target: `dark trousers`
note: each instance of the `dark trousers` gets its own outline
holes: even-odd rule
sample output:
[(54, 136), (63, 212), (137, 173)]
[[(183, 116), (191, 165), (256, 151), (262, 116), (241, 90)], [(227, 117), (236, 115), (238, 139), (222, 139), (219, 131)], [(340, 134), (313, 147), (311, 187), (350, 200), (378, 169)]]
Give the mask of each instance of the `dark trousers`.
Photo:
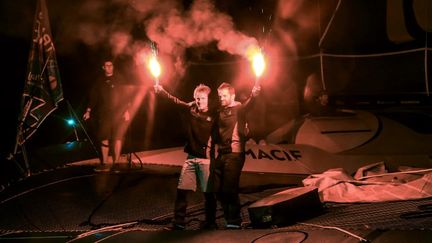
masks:
[[(240, 225), (242, 221), (240, 212), (241, 212), (240, 202), (238, 193), (240, 176), (244, 164), (245, 158), (243, 153), (229, 153), (225, 154), (219, 154), (214, 163), (212, 181), (217, 196), (221, 203), (224, 213), (224, 217), (227, 224), (233, 224)], [(209, 215), (211, 215), (213, 210), (216, 211), (216, 206), (212, 207), (207, 209)]]
[(175, 199), (174, 212), (174, 219), (173, 223), (179, 225), (185, 225), (185, 221), (187, 205), (187, 198), (189, 191), (187, 190), (177, 189), (176, 200)]
[(216, 222), (216, 216), (217, 200), (216, 202), (215, 194), (212, 192), (206, 192), (205, 194), (204, 192), (205, 200), (205, 222), (209, 224), (215, 224)]
[[(177, 191), (174, 209), (174, 218), (173, 223), (179, 225), (185, 225), (185, 221), (187, 206), (187, 198), (190, 191), (189, 190), (177, 189)], [(214, 193), (204, 193), (205, 201), (205, 221), (209, 223), (214, 223), (216, 219), (215, 217), (217, 204), (216, 200), (214, 197)], [(210, 209), (212, 210), (207, 210)]]

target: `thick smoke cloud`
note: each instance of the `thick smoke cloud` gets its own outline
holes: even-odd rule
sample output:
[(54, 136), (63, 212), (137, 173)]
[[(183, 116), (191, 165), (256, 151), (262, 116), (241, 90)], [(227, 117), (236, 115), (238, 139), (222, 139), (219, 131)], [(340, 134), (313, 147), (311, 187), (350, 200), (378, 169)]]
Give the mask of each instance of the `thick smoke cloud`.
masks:
[[(170, 61), (164, 65), (170, 66), (172, 76), (181, 77), (187, 68), (184, 56), (187, 49), (199, 47), (203, 50), (210, 44), (214, 44), (220, 51), (239, 56), (245, 56), (247, 48), (252, 45), (259, 46), (257, 39), (237, 29), (232, 17), (216, 8), (215, 1), (207, 0), (184, 1), (170, 0), (161, 1), (155, 0), (112, 0), (108, 1), (82, 1), (75, 10), (76, 14), (62, 20), (64, 27), (59, 33), (63, 37), (62, 44), (68, 50), (73, 50), (67, 43), (73, 43), (77, 40), (94, 49), (103, 47), (110, 50), (113, 56), (125, 55), (137, 58), (142, 58), (143, 53), (150, 53), (149, 46), (149, 39), (157, 45), (160, 57)], [(274, 16), (274, 21), (268, 27), (273, 28), (275, 32), (270, 34), (276, 35), (285, 50), (291, 56), (298, 56), (297, 41), (294, 36), (299, 36), (299, 31), (303, 29), (313, 29), (317, 21), (309, 16), (299, 14), (304, 1), (280, 0), (270, 3), (275, 5), (274, 13), (269, 12), (269, 16)], [(233, 2), (224, 4), (236, 6)], [(136, 64), (140, 65), (142, 61), (138, 60)]]
[[(109, 1), (83, 1), (75, 16), (71, 16), (64, 24), (66, 28), (63, 29), (63, 42), (66, 48), (72, 50), (71, 46), (66, 44), (78, 40), (95, 49), (103, 47), (110, 50), (112, 56), (125, 55), (141, 58), (143, 53), (150, 53), (149, 46), (149, 40), (155, 43), (162, 58), (170, 61), (166, 65), (170, 66), (172, 76), (178, 77), (183, 75), (186, 67), (184, 57), (186, 49), (196, 47), (204, 47), (214, 42), (219, 50), (234, 55), (245, 56), (247, 48), (252, 45), (259, 46), (256, 39), (237, 30), (231, 16), (218, 10), (212, 0), (196, 0), (185, 6), (181, 1), (173, 0), (162, 1), (154, 0), (113, 0)], [(74, 25), (70, 25), (73, 21)]]
[(182, 75), (184, 72), (184, 65), (183, 56), (187, 48), (205, 46), (213, 42), (216, 42), (218, 49), (234, 55), (245, 56), (247, 48), (252, 45), (257, 45), (257, 40), (242, 33), (236, 30), (232, 18), (228, 15), (217, 10), (212, 2), (207, 0), (197, 0), (193, 2), (188, 10), (181, 9), (181, 6), (176, 6), (174, 2), (171, 4), (166, 3), (165, 7), (159, 6), (155, 9), (144, 8), (139, 10), (147, 13), (151, 13), (151, 17), (144, 21), (146, 36), (157, 44), (159, 50), (162, 55), (170, 55), (174, 63), (174, 73)]
[(168, 10), (168, 12), (159, 13), (148, 21), (146, 31), (149, 38), (159, 44), (162, 52), (171, 53), (177, 49), (182, 49), (190, 47), (206, 45), (215, 40), (219, 49), (235, 55), (244, 55), (247, 47), (252, 44), (258, 44), (255, 38), (246, 36), (245, 34), (235, 30), (233, 21), (231, 17), (218, 11), (210, 1), (204, 0), (196, 0), (188, 11), (182, 12), (177, 9)]

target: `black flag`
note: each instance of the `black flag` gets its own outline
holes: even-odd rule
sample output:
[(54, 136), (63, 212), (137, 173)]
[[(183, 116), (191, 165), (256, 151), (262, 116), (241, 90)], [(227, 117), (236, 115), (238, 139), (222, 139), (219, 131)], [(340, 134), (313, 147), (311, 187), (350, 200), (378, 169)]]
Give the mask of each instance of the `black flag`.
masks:
[(38, 0), (34, 21), (31, 50), (29, 56), (26, 77), (22, 99), (21, 110), (19, 117), (16, 141), (15, 152), (18, 145), (22, 145), (37, 129), (47, 116), (51, 113), (58, 107), (58, 103), (63, 99), (63, 94), (59, 70), (56, 58), (55, 50), (52, 38), (47, 8), (45, 0)]

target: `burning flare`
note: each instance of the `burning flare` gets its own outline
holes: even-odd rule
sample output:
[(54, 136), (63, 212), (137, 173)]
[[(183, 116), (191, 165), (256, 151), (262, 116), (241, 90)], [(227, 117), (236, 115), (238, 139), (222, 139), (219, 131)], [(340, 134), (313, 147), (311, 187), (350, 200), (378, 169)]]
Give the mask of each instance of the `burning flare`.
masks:
[(247, 51), (247, 56), (249, 60), (250, 60), (255, 74), (257, 78), (261, 76), (263, 73), (266, 65), (265, 60), (260, 48), (256, 46), (250, 46)]
[(148, 63), (148, 67), (150, 71), (156, 80), (158, 79), (161, 73), (161, 67), (156, 57), (154, 56), (152, 56), (149, 61)]

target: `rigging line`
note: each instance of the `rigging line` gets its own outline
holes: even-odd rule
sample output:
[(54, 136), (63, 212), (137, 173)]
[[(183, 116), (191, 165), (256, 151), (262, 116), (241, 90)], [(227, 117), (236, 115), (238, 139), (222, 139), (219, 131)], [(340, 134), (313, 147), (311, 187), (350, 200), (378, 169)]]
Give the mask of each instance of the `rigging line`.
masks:
[(368, 242), (368, 240), (355, 234), (343, 229), (339, 227), (331, 226), (325, 226), (316, 224), (306, 223), (298, 222), (298, 224), (303, 225), (316, 227), (326, 229), (332, 229), (340, 231), (349, 235), (353, 237), (358, 239), (361, 242)]
[(419, 170), (411, 170), (395, 172), (379, 174), (371, 175), (367, 176), (363, 176), (357, 179), (357, 180), (361, 180), (371, 178), (385, 176), (391, 175), (408, 174), (415, 174), (431, 172), (432, 170), (432, 169), (423, 169)]
[(432, 50), (432, 48), (422, 47), (423, 48), (418, 48), (409, 50), (399, 51), (382, 53), (368, 54), (339, 54), (323, 53), (322, 55), (329, 57), (354, 57), (352, 58), (360, 57), (358, 58), (367, 57), (373, 57), (388, 56), (402, 54), (417, 52), (419, 51)]
[(290, 233), (296, 233), (303, 234), (304, 238), (299, 241), (298, 242), (298, 243), (302, 243), (303, 242), (308, 238), (309, 234), (306, 232), (299, 230), (281, 230), (283, 231), (278, 231), (267, 233), (256, 238), (251, 241), (251, 243), (254, 243), (261, 239), (265, 239), (265, 237), (278, 234), (285, 233), (283, 234)]
[(324, 67), (323, 60), (324, 62), (323, 58), (323, 54), (320, 50), (319, 58), (320, 56), (320, 67), (321, 77), (322, 87), (325, 92), (327, 90), (326, 87), (324, 75)]
[(51, 42), (52, 51), (50, 51), (50, 52), (43, 67), (43, 69), (42, 69), (40, 74), (41, 76), (44, 75), (45, 70), (48, 64), (48, 63), (52, 57), (52, 53), (56, 51), (55, 50), (53, 43)]
[(429, 83), (428, 79), (429, 81), (428, 72), (428, 50), (432, 48), (425, 48), (424, 53), (425, 51), (424, 60), (425, 76), (425, 80), (426, 92), (429, 97)]
[[(382, 53), (366, 54), (341, 54), (325, 53), (321, 51), (318, 53), (309, 55), (301, 56), (287, 56), (285, 60), (280, 61), (282, 62), (287, 59), (292, 60), (303, 60), (308, 59), (325, 56), (326, 57), (349, 57), (354, 58), (359, 57), (357, 58), (366, 57), (373, 57), (388, 56), (402, 54), (411, 53), (421, 51), (432, 51), (432, 47), (420, 47), (422, 48), (417, 48), (408, 50), (389, 52)], [(239, 60), (235, 61), (215, 62), (197, 62), (189, 61), (188, 64), (191, 65), (201, 65), (203, 66), (222, 65), (239, 64), (243, 62), (243, 60)]]
[[(117, 184), (109, 194), (104, 198), (101, 201), (92, 211), (88, 217), (87, 220), (81, 223), (80, 226), (83, 226), (88, 225), (94, 227), (100, 227), (100, 225), (107, 225), (105, 224), (95, 224), (91, 222), (92, 218), (95, 214), (117, 191), (124, 182), (124, 180), (126, 180), (124, 175), (122, 175), (118, 181)], [(121, 224), (117, 224), (115, 225), (119, 225), (134, 224), (138, 222), (139, 221), (133, 221), (133, 222)], [(145, 177), (144, 176), (135, 180), (139, 180), (138, 181)], [(103, 227), (102, 229), (106, 228), (107, 227)]]
[(319, 46), (321, 46), (324, 39), (327, 34), (328, 31), (333, 21), (337, 11), (338, 11), (339, 8), (341, 4), (342, 0), (339, 0), (337, 5), (328, 24), (327, 25), (325, 30), (321, 38), (320, 37)]
[[(326, 90), (326, 86), (325, 82), (324, 73), (323, 59), (322, 50), (323, 49), (319, 48), (320, 44), (318, 44), (318, 48), (320, 49), (319, 58), (320, 56), (320, 67), (321, 79), (322, 87), (324, 91)], [(322, 35), (321, 34), (321, 8), (320, 1), (322, 0), (317, 0), (318, 8), (319, 19), (318, 30), (318, 36)]]
[[(432, 46), (431, 48), (425, 47), (413, 49), (408, 50), (398, 51), (382, 53), (368, 54), (336, 54), (320, 52), (320, 53), (303, 56), (288, 56), (284, 59), (279, 61), (279, 60), (275, 61), (275, 63), (278, 62), (283, 62), (287, 60), (302, 60), (315, 58), (320, 57), (320, 58), (325, 57), (338, 57), (357, 58), (378, 57), (395, 55), (411, 53), (421, 51), (432, 51)], [(239, 64), (243, 62), (244, 61), (240, 60), (238, 61), (213, 62), (209, 63), (209, 62), (204, 63), (196, 62), (188, 62), (189, 65), (204, 66), (220, 65)]]
[(322, 35), (321, 34), (321, 24), (322, 26), (321, 19), (321, 8), (320, 1), (322, 0), (317, 0), (318, 10), (318, 36)]
[[(87, 132), (87, 131), (82, 123), (80, 118), (77, 115), (72, 106), (68, 100), (66, 100), (67, 105), (70, 113), (72, 113), (73, 116), (78, 123), (81, 129), (84, 133), (86, 137), (90, 143), (97, 157), (99, 157), (99, 152), (95, 145), (93, 141)], [(74, 128), (75, 130), (75, 127)], [(76, 130), (75, 131), (76, 133)]]
[(137, 230), (135, 229), (123, 229), (119, 230), (119, 232), (114, 233), (98, 240), (93, 243), (100, 243), (104, 241), (119, 235), (127, 233), (133, 231)]
[(6, 232), (0, 234), (0, 238), (1, 236), (2, 238), (8, 235), (14, 234), (18, 234), (26, 232), (23, 230), (10, 230)]
[(102, 199), (96, 207), (91, 211), (89, 217), (88, 215), (87, 221), (82, 222), (80, 225), (81, 226), (88, 225), (94, 227), (99, 225), (95, 224), (94, 224), (91, 222), (92, 218), (96, 213), (119, 189), (125, 179), (124, 175), (123, 177), (122, 175), (113, 189), (106, 197)]
[(41, 189), (46, 187), (64, 182), (71, 181), (69, 180), (77, 179), (94, 176), (94, 174), (90, 174), (90, 175), (77, 176), (53, 182), (40, 186), (25, 191), (15, 195), (0, 202), (0, 205), (11, 200), (22, 196), (28, 193)]
[[(425, 77), (425, 85), (427, 96), (431, 95), (430, 94), (429, 91), (429, 87), (428, 62), (428, 49), (429, 51), (428, 44), (428, 32), (426, 29), (425, 34), (425, 48), (424, 53), (425, 51), (424, 59)], [(429, 15), (428, 17), (429, 11), (426, 11), (426, 19), (429, 19)], [(430, 2), (429, 3), (430, 5)]]
[(108, 226), (101, 228), (93, 230), (83, 233), (68, 241), (67, 241), (68, 243), (73, 242), (88, 236), (107, 231), (113, 230), (124, 229), (122, 228), (128, 226), (138, 223), (135, 221), (133, 222), (131, 222), (120, 224)]

